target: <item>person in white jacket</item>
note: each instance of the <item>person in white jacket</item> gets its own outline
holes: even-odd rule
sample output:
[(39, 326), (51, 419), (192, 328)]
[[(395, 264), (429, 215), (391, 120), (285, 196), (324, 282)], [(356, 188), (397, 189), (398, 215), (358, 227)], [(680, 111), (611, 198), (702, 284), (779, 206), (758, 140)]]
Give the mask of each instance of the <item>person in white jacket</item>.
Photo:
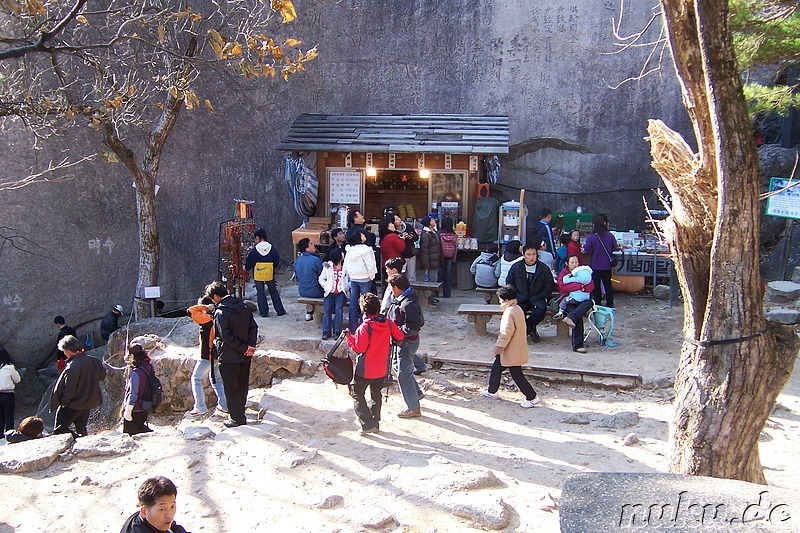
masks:
[(521, 251), (521, 242), (518, 240), (510, 240), (506, 246), (505, 253), (501, 256), (500, 265), (500, 274), (498, 280), (498, 285), (501, 287), (507, 284), (507, 276), (512, 266), (523, 258)]
[(349, 330), (353, 333), (361, 322), (361, 315), (359, 311), (359, 299), (361, 295), (371, 292), (373, 279), (377, 273), (377, 269), (374, 249), (365, 244), (366, 240), (363, 233), (354, 232), (347, 246), (344, 261), (344, 269), (348, 272), (350, 289)]
[(318, 279), (324, 291), (323, 304), (322, 331), (322, 340), (331, 338), (331, 317), (333, 314), (333, 336), (338, 337), (342, 330), (342, 318), (344, 304), (350, 291), (349, 285), (350, 281), (347, 271), (343, 266), (343, 256), (341, 248), (333, 248), (330, 252), (330, 260), (323, 263), (323, 269)]
[(12, 362), (9, 354), (1, 344), (0, 347), (0, 428), (0, 439), (5, 432), (15, 428), (14, 418), (15, 410), (15, 385), (21, 380), (20, 376)]

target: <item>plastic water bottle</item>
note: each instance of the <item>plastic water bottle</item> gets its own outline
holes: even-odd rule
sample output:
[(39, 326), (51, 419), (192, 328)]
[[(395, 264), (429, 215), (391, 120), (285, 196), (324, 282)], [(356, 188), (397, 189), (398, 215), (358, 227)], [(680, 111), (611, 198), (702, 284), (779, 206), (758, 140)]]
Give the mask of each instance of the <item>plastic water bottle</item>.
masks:
[(429, 272), (426, 270), (424, 274), (424, 280), (425, 282), (429, 282), (430, 276), (429, 277)]

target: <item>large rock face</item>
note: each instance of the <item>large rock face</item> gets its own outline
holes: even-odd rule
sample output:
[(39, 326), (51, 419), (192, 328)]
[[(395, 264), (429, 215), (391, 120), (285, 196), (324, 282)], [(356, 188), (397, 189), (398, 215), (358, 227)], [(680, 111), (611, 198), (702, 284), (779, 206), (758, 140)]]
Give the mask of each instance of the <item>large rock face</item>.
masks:
[[(620, 54), (612, 30), (612, 17), (625, 21), (618, 32), (626, 36), (642, 29), (653, 12), (649, 3), (626, 2), (620, 18), (617, 2), (486, 0), (398, 0), (393, 2), (297, 0), (298, 21), (278, 30), (297, 37), (310, 47), (318, 43), (321, 56), (290, 82), (223, 78), (199, 80), (193, 87), (202, 99), (210, 98), (217, 112), (184, 111), (166, 147), (160, 167), (157, 203), (162, 254), (160, 284), (168, 308), (193, 304), (205, 283), (217, 277), (219, 222), (230, 218), (234, 198), (253, 199), (256, 223), (265, 227), (284, 259), (292, 258), (290, 231), (299, 225), (283, 183), (283, 154), (274, 149), (295, 117), (306, 112), (343, 113), (500, 114), (510, 116), (511, 155), (502, 157), (501, 185), (527, 188), (526, 200), (533, 213), (544, 205), (556, 210), (608, 211), (613, 225), (622, 229), (643, 228), (642, 197), (661, 182), (649, 165), (649, 146), (644, 140), (647, 118), (660, 118), (676, 129), (691, 132), (668, 58), (659, 74), (612, 88), (641, 71), (650, 49), (633, 47)], [(5, 246), (0, 253), (0, 271), (3, 276), (0, 339), (18, 362), (38, 362), (54, 349), (53, 315), (62, 314), (83, 335), (92, 331), (98, 340), (99, 320), (117, 302), (128, 312), (134, 302), (138, 251), (135, 199), (130, 177), (122, 164), (105, 164), (99, 158), (72, 170), (68, 180), (0, 192), (2, 236), (14, 236), (17, 247)], [(101, 152), (101, 135), (83, 125), (50, 142), (38, 143), (18, 125), (8, 124), (0, 157), (3, 176), (19, 177), (46, 167), (49, 161)], [(125, 134), (126, 143), (141, 157), (141, 134)], [(516, 190), (496, 186), (493, 192), (503, 200), (518, 196)], [(642, 39), (655, 41), (660, 29), (658, 20)]]

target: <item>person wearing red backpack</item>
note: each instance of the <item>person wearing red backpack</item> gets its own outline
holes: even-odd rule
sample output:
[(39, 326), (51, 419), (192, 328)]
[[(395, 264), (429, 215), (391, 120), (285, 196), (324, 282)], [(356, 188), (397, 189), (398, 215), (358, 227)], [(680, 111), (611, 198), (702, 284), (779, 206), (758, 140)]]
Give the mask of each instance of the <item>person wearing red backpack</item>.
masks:
[(455, 264), (457, 257), (457, 236), (454, 231), (454, 223), (452, 217), (446, 216), (442, 220), (442, 226), (440, 234), (443, 260), (441, 282), (442, 280), (442, 296), (445, 298), (450, 298), (452, 289), (452, 265)]
[[(354, 400), (354, 408), (361, 426), (361, 435), (379, 432), (382, 402), (381, 392), (388, 369), (390, 344), (393, 339), (398, 344), (403, 341), (404, 335), (395, 322), (380, 313), (380, 300), (375, 294), (365, 293), (360, 296), (359, 305), (365, 319), (354, 332), (348, 332), (347, 339), (348, 345), (357, 355), (353, 381), (350, 386), (350, 393)], [(369, 387), (372, 402), (369, 406), (364, 394)]]
[(131, 344), (128, 351), (130, 356), (129, 365), (131, 369), (128, 381), (126, 385), (125, 398), (123, 412), (123, 433), (132, 435), (153, 431), (146, 423), (149, 412), (142, 407), (142, 400), (147, 382), (148, 375), (155, 372), (147, 353), (140, 344)]

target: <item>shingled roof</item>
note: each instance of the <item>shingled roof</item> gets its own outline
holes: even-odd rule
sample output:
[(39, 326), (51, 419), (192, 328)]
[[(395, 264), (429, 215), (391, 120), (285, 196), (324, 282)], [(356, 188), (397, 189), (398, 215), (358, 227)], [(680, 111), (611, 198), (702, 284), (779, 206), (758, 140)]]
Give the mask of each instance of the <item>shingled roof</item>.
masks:
[(284, 150), (395, 153), (423, 152), (428, 153), (471, 154), (507, 154), (509, 150), (509, 119), (505, 116), (451, 115), (347, 115), (303, 114), (296, 118), (287, 134), (277, 148)]

